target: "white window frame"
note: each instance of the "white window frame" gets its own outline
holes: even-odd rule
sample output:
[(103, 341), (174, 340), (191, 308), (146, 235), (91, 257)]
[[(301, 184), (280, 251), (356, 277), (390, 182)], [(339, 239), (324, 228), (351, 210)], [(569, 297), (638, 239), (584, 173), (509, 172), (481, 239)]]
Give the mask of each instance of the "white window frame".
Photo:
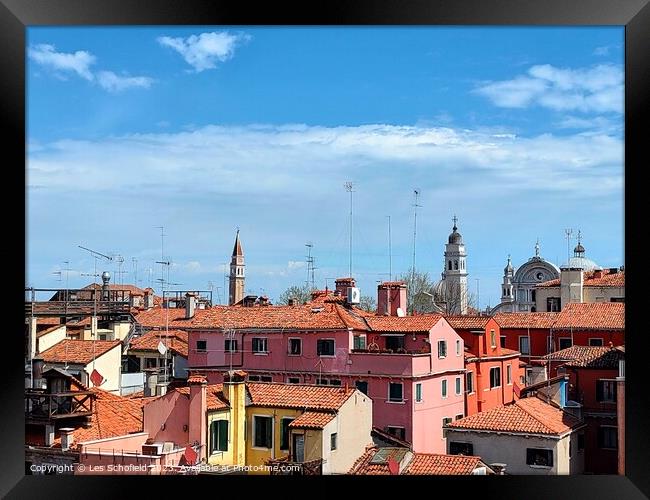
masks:
[(491, 329), (490, 332), (490, 345), (493, 349), (497, 347), (496, 333), (495, 329)]
[(462, 377), (459, 376), (455, 377), (455, 385), (456, 395), (462, 395), (462, 383), (461, 378)]
[[(228, 338), (224, 339), (224, 351), (227, 353), (234, 353), (238, 352), (238, 339), (234, 338)], [(230, 343), (230, 349), (227, 349), (226, 346), (227, 343)], [(235, 346), (235, 348), (233, 351), (232, 346), (234, 342)]]
[(444, 399), (448, 398), (448, 385), (447, 380), (448, 379), (445, 378), (441, 379), (441, 398)]
[[(270, 450), (274, 450), (275, 441), (274, 437), (275, 429), (275, 417), (271, 415), (259, 414), (253, 414), (251, 419), (252, 425), (252, 448), (258, 450), (262, 450), (266, 451)], [(271, 419), (271, 446), (268, 448), (255, 446), (256, 438), (256, 430), (255, 419), (256, 417), (269, 418)]]
[(506, 365), (506, 384), (508, 385), (512, 385), (512, 364), (510, 363)]
[[(448, 353), (447, 346), (447, 340), (445, 339), (438, 339), (437, 343), (438, 351), (438, 359), (444, 359), (446, 358)], [(445, 354), (441, 356), (440, 353), (440, 347), (441, 343), (444, 343), (444, 348)]]
[[(419, 382), (415, 384), (415, 398), (414, 398), (416, 403), (420, 403), (423, 401), (422, 392), (422, 383)], [(419, 391), (419, 396), (418, 394)]]
[[(497, 389), (502, 387), (502, 376), (501, 369), (500, 365), (495, 367), (491, 367), (489, 371), (489, 380), (490, 386), (485, 390), (490, 390)], [(492, 370), (499, 370), (499, 385), (492, 387), (491, 382), (492, 382), (492, 378), (491, 376)]]
[(253, 355), (267, 355), (269, 354), (268, 347), (268, 337), (252, 337), (251, 342), (251, 347), (253, 348), (254, 341), (255, 339), (264, 341), (264, 345), (265, 349), (264, 351), (254, 351), (252, 348), (253, 352)]
[[(303, 352), (303, 345), (302, 338), (296, 337), (289, 337), (288, 340), (288, 356), (301, 356)], [(296, 354), (292, 353), (291, 350), (291, 344), (293, 340), (297, 340), (299, 342), (300, 346), (300, 353)]]

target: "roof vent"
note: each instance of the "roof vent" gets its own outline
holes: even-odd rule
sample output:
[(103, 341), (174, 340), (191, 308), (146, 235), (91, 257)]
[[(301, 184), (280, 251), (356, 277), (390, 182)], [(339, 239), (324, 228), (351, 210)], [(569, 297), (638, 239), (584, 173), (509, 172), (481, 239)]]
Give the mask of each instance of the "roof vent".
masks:
[(325, 309), (322, 307), (313, 307), (311, 310), (312, 313), (318, 313), (323, 311)]

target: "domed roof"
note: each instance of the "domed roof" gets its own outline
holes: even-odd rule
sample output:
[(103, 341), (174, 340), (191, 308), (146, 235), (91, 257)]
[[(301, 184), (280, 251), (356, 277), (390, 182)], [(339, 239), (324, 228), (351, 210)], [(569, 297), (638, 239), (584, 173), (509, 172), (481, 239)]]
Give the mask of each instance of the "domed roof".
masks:
[(446, 299), (446, 281), (443, 279), (439, 280), (434, 286), (432, 290), (434, 298), (434, 302), (444, 302)]
[(508, 258), (507, 265), (504, 269), (504, 273), (510, 273), (514, 271), (514, 269), (511, 263), (511, 260), (510, 255)]
[(454, 224), (452, 230), (454, 231), (449, 235), (448, 239), (448, 243), (451, 244), (461, 244), (463, 243), (461, 234), (457, 232), (457, 228), (456, 221), (457, 223), (457, 218), (455, 215), (453, 219)]
[(564, 264), (561, 268), (578, 268), (582, 269), (586, 271), (593, 271), (600, 266), (592, 260), (585, 257), (573, 257), (569, 259), (568, 263)]
[(584, 254), (585, 253), (585, 249), (584, 246), (581, 245), (581, 243), (577, 243), (579, 244), (574, 248), (574, 253), (580, 253)]

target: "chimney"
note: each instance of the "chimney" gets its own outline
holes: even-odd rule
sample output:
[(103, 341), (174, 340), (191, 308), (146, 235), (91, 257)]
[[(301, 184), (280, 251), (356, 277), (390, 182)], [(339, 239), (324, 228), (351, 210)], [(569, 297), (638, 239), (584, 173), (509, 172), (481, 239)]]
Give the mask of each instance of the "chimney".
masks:
[(603, 276), (603, 270), (601, 269), (595, 269), (593, 273), (593, 278), (602, 278)]
[(60, 428), (61, 443), (61, 447), (63, 451), (69, 450), (72, 446), (74, 439), (74, 428)]
[(109, 284), (111, 276), (109, 272), (108, 271), (104, 271), (101, 276), (102, 278), (103, 283), (102, 288), (102, 300), (104, 301), (108, 301), (109, 299)]
[(232, 427), (233, 461), (234, 464), (245, 464), (245, 443), (244, 439), (245, 435), (246, 409), (246, 389), (245, 382), (247, 373), (240, 370), (235, 371), (231, 370), (224, 375), (223, 392), (226, 399), (228, 400), (230, 408), (230, 420)]
[(260, 306), (268, 306), (269, 300), (267, 296), (262, 296), (258, 299)]
[(335, 281), (335, 295), (338, 296), (346, 297), (348, 288), (355, 287), (356, 283), (354, 278), (340, 278)]
[(144, 370), (146, 378), (144, 390), (144, 396), (149, 397), (156, 396), (156, 390), (158, 382), (158, 368), (146, 368)]
[(36, 358), (32, 360), (32, 388), (37, 389), (43, 388), (44, 378), (43, 380), (42, 376), (44, 365), (44, 360)]
[(378, 285), (377, 300), (377, 314), (379, 315), (398, 316), (397, 310), (400, 309), (404, 312), (406, 311), (407, 301), (407, 293), (406, 284), (403, 282), (385, 282)]
[(288, 301), (288, 305), (290, 306), (294, 306), (296, 301), (296, 299), (294, 298), (289, 298)]
[(145, 291), (144, 300), (144, 308), (147, 310), (153, 308), (154, 304), (154, 294), (152, 289), (148, 287)]
[(28, 318), (28, 322), (29, 354), (29, 359), (30, 361), (36, 356), (37, 352), (37, 317), (32, 316)]
[(55, 428), (54, 424), (46, 424), (45, 427), (45, 446), (49, 447), (53, 446), (55, 438)]
[(185, 301), (185, 319), (190, 319), (194, 317), (196, 306), (196, 297), (194, 293), (188, 292), (185, 296), (186, 300)]
[(564, 267), (560, 269), (560, 292), (562, 309), (567, 304), (572, 302), (581, 303), (583, 302), (583, 296), (584, 274), (582, 268), (572, 267), (574, 268)]
[(188, 379), (188, 383), (190, 388), (189, 405), (189, 445), (200, 444), (199, 455), (199, 460), (207, 458), (206, 447), (207, 421), (207, 380), (203, 375), (197, 374), (191, 374)]

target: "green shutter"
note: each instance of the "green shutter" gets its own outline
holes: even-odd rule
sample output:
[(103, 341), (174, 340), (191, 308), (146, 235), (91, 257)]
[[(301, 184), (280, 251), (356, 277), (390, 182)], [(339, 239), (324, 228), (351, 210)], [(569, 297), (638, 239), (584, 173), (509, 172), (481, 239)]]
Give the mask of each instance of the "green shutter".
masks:
[(217, 426), (218, 432), (218, 451), (228, 451), (228, 420), (220, 420), (216, 422), (219, 425)]

